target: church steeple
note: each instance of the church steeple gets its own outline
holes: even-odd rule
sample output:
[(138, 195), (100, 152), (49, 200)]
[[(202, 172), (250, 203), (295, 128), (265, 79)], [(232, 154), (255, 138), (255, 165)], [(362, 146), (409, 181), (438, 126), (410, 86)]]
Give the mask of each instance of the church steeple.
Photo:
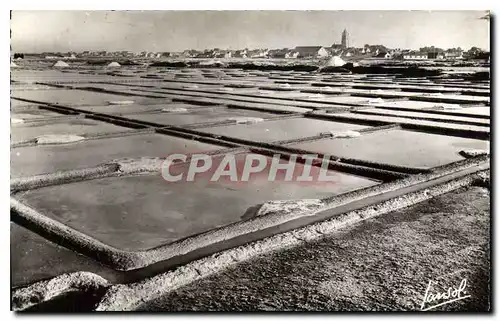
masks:
[(347, 48), (349, 47), (348, 38), (348, 34), (346, 29), (344, 29), (344, 31), (342, 33), (341, 44), (343, 48)]

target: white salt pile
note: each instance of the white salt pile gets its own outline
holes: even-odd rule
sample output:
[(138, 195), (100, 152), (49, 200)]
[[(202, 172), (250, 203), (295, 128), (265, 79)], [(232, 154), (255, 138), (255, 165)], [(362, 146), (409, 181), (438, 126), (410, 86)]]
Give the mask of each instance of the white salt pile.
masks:
[(366, 102), (369, 104), (377, 104), (384, 103), (384, 99), (383, 99), (379, 97), (379, 98), (370, 99)]
[(189, 111), (185, 108), (179, 107), (166, 107), (168, 108), (164, 108), (160, 111), (164, 112), (175, 113), (185, 112)]
[(66, 62), (62, 61), (58, 61), (52, 66), (54, 67), (58, 67), (60, 68), (65, 67), (69, 67), (69, 63), (68, 65)]
[(108, 163), (113, 163), (118, 165), (121, 172), (129, 173), (148, 172), (153, 172), (161, 170), (165, 166), (171, 163), (162, 158), (156, 157), (142, 157), (140, 158), (125, 158), (112, 160), (112, 161)]
[(444, 105), (435, 105), (434, 104), (433, 109), (444, 110), (450, 110), (463, 109), (463, 107), (457, 104), (446, 104)]
[(75, 135), (45, 135), (41, 136), (38, 136), (36, 140), (37, 144), (59, 144), (75, 142), (80, 141), (85, 139), (84, 137)]
[(303, 199), (301, 200), (289, 200), (269, 201), (265, 203), (260, 207), (255, 216), (259, 216), (277, 213), (290, 214), (307, 212), (316, 210), (320, 208), (324, 205), (323, 201), (316, 199)]
[(24, 123), (24, 120), (19, 118), (11, 118), (11, 123), (13, 124)]
[(108, 104), (111, 105), (127, 105), (134, 104), (134, 101), (129, 100), (126, 100), (122, 101), (108, 101)]
[(325, 96), (325, 95), (317, 93), (316, 94), (310, 95), (309, 94), (308, 98), (324, 98)]
[(227, 120), (234, 121), (238, 124), (252, 124), (264, 121), (264, 119), (263, 118), (255, 117), (232, 117)]
[(346, 64), (346, 62), (338, 56), (334, 56), (328, 60), (325, 65), (325, 66), (329, 66), (340, 67)]
[(322, 135), (326, 135), (330, 136), (334, 138), (354, 138), (362, 136), (360, 135), (362, 134), (356, 131), (335, 132), (330, 131), (331, 132), (322, 133)]

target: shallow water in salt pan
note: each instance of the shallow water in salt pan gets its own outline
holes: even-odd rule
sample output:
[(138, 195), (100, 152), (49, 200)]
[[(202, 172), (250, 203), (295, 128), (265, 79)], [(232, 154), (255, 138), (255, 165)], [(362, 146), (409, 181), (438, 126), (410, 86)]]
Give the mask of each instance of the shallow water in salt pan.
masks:
[(428, 168), (446, 164), (464, 159), (463, 157), (458, 154), (460, 150), (469, 149), (481, 149), (488, 150), (490, 145), (488, 141), (455, 137), (402, 130), (390, 130), (384, 131), (368, 133), (356, 138), (349, 138), (327, 139), (290, 145), (292, 147), (301, 148), (310, 151), (328, 153), (335, 156), (358, 159), (368, 161), (404, 166), (422, 168)]
[(106, 178), (89, 181), (42, 188), (26, 192), (19, 196), (22, 201), (42, 211), (47, 215), (93, 237), (107, 244), (126, 250), (137, 250), (146, 249), (229, 224), (240, 221), (250, 207), (272, 200), (289, 200), (307, 198), (321, 198), (377, 184), (377, 182), (351, 175), (330, 171), (327, 175), (335, 177), (335, 182), (330, 184), (307, 184), (292, 182), (251, 181), (247, 183), (211, 182), (204, 180), (189, 182), (167, 183), (159, 175), (147, 176), (134, 176), (118, 178)]

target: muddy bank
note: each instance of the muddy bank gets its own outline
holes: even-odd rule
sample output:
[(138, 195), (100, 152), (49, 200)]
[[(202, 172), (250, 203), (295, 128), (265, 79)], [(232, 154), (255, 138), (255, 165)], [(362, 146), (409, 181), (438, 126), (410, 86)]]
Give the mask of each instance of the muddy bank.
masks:
[(487, 62), (479, 60), (479, 61), (470, 60), (464, 61), (431, 61), (433, 60), (425, 61), (420, 61), (417, 63), (414, 61), (396, 61), (392, 61), (382, 62), (377, 63), (377, 66), (392, 67), (401, 66), (399, 67), (411, 66), (415, 66), (422, 67), (426, 66), (431, 67), (484, 67), (490, 67), (490, 64)]
[(248, 70), (262, 70), (285, 71), (304, 71), (308, 72), (315, 71), (319, 69), (319, 67), (315, 65), (301, 64), (285, 65), (265, 64), (243, 63), (228, 63), (228, 68)]
[(187, 63), (183, 62), (172, 62), (164, 61), (162, 62), (156, 62), (149, 65), (149, 67), (173, 67), (180, 68), (189, 67), (189, 65)]
[(397, 74), (403, 77), (419, 77), (436, 76), (442, 74), (442, 70), (431, 70), (423, 68), (417, 66), (399, 67), (368, 66), (361, 66), (357, 67), (352, 67), (351, 72), (358, 74), (367, 74), (365, 73), (374, 74)]
[[(432, 70), (416, 66), (382, 66), (378, 65), (374, 66), (357, 66), (352, 63), (347, 63), (341, 67), (331, 66), (326, 66), (322, 67), (314, 64), (290, 64), (284, 65), (269, 63), (224, 63), (226, 64), (216, 63), (211, 64), (196, 62), (191, 62), (185, 63), (179, 62), (179, 67), (201, 68), (220, 68), (231, 69), (250, 70), (273, 71), (299, 71), (310, 72), (333, 73), (373, 74), (392, 74), (399, 75), (403, 77), (422, 77), (443, 75), (442, 69)], [(164, 66), (172, 66), (177, 63), (158, 63)]]
[(476, 72), (472, 74), (459, 75), (458, 74), (456, 78), (460, 78), (465, 80), (474, 81), (490, 80), (490, 72)]
[(325, 73), (347, 73), (345, 72), (356, 74), (385, 74), (383, 75), (392, 74), (398, 77), (421, 77), (436, 76), (440, 75), (444, 72), (439, 69), (435, 70), (431, 70), (423, 68), (416, 66), (403, 66), (399, 67), (379, 66), (381, 65), (373, 66), (355, 66), (351, 63), (348, 63), (341, 67), (328, 66), (321, 68), (318, 72)]

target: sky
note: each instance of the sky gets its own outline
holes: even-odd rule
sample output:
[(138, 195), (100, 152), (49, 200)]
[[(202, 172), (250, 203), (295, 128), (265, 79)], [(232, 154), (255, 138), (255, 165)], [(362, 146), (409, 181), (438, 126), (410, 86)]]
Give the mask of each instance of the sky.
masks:
[(382, 44), (390, 48), (402, 48), (415, 49), (432, 45), (443, 48), (461, 47), (466, 50), (473, 46), (490, 50), (490, 21), (478, 19), (485, 15), (485, 11), (13, 11), (11, 21), (11, 46), (13, 51), (23, 52), (105, 50), (110, 51), (128, 50), (133, 52), (146, 51), (182, 51), (186, 49), (197, 49), (290, 48), (309, 45), (328, 46), (340, 42), (342, 30), (348, 29), (350, 46), (361, 47), (365, 44)]

